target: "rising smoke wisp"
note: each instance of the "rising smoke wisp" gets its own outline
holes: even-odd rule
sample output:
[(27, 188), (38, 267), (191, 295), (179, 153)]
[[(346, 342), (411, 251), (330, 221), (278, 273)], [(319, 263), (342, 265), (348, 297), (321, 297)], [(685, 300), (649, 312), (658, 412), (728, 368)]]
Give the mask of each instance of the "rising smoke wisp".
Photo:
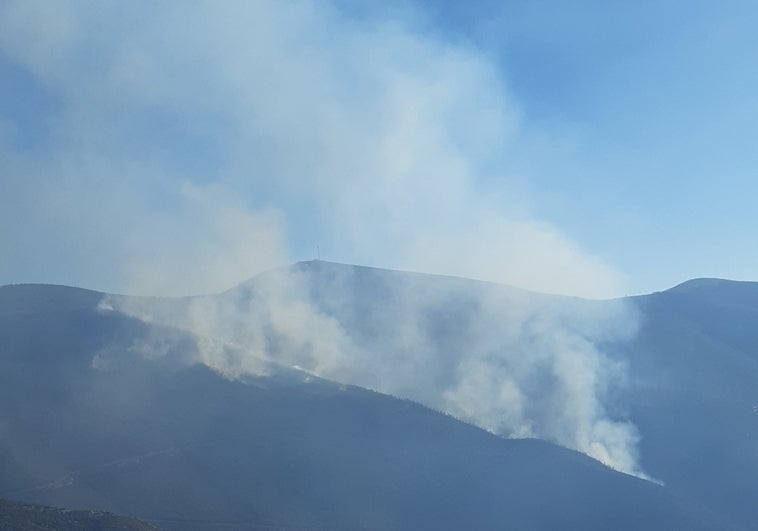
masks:
[[(81, 285), (110, 292), (170, 295), (221, 291), (262, 271), (314, 255), (317, 243), (326, 256), (345, 262), (479, 278), (546, 292), (601, 297), (622, 294), (621, 274), (534, 212), (539, 194), (528, 194), (529, 157), (548, 158), (553, 132), (530, 129), (498, 63), (471, 43), (446, 40), (429, 29), (421, 9), (396, 5), (373, 15), (344, 12), (332, 2), (290, 1), (219, 2), (97, 3), (28, 1), (5, 1), (0, 7), (0, 50), (39, 87), (40, 113), (17, 123), (0, 125), (0, 154), (3, 159), (7, 209), (0, 209), (0, 235), (13, 242), (16, 219), (25, 219), (24, 255), (57, 255), (53, 273), (39, 260), (25, 269), (40, 270), (35, 280)], [(21, 142), (23, 129), (37, 127), (32, 146)], [(15, 253), (0, 268), (14, 266)]]
[[(605, 345), (630, 338), (636, 327), (635, 311), (623, 300), (597, 301), (547, 296), (480, 282), (312, 262), (267, 273), (224, 294), (179, 300), (160, 309), (151, 299), (111, 298), (108, 305), (145, 321), (189, 330), (198, 336), (197, 360), (231, 377), (267, 374), (272, 363), (346, 384), (357, 385), (423, 403), (506, 437), (538, 437), (580, 450), (621, 471), (645, 477), (637, 463), (638, 436), (635, 427), (622, 419), (612, 418), (607, 408), (610, 389), (624, 385), (625, 366), (602, 350)], [(149, 346), (143, 354), (155, 357)], [(230, 356), (224, 345), (236, 353)]]
[[(74, 3), (25, 0), (0, 4), (0, 51), (33, 82), (48, 105), (35, 118), (40, 132), (28, 146), (13, 132), (28, 122), (0, 123), (0, 156), (3, 160), (7, 208), (0, 209), (0, 236), (15, 243), (17, 219), (25, 219), (24, 255), (57, 256), (54, 271), (68, 282), (113, 292), (171, 295), (220, 291), (264, 270), (310, 254), (317, 241), (330, 256), (349, 262), (491, 280), (545, 292), (600, 297), (621, 293), (621, 275), (601, 259), (582, 249), (555, 226), (539, 218), (521, 182), (528, 179), (528, 156), (548, 157), (552, 131), (530, 131), (497, 63), (475, 45), (441, 39), (420, 22), (424, 11), (395, 6), (386, 16), (355, 15), (330, 2), (260, 0), (249, 2)], [(156, 305), (110, 304), (142, 319), (191, 330), (198, 338), (198, 360), (229, 375), (260, 374), (267, 361), (300, 367), (309, 373), (417, 400), (507, 436), (540, 436), (586, 452), (622, 470), (637, 473), (635, 428), (608, 415), (605, 392), (623, 378), (623, 367), (602, 352), (602, 341), (629, 333), (633, 317), (613, 304), (593, 312), (583, 306), (540, 304), (519, 295), (470, 294), (450, 284), (390, 282), (362, 297), (365, 286), (349, 276), (336, 279), (326, 295), (314, 296), (303, 273), (261, 277), (252, 292), (191, 299), (183, 310), (173, 315)], [(167, 351), (159, 338), (133, 348), (154, 357)], [(43, 260), (34, 260), (38, 281), (55, 281)], [(93, 365), (107, 367), (104, 356)]]

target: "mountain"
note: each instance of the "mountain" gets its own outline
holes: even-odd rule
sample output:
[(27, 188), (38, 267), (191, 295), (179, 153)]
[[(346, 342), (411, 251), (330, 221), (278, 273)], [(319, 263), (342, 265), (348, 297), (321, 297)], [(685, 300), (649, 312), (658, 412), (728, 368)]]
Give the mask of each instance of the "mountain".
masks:
[(91, 511), (74, 511), (23, 503), (0, 500), (0, 529), (7, 531), (44, 531), (48, 530), (65, 531), (147, 531), (156, 529), (151, 526), (135, 520), (107, 513)]
[[(617, 363), (624, 367), (624, 375), (602, 399), (608, 410), (601, 422), (613, 417), (628, 421), (639, 433), (639, 469), (667, 486), (667, 490), (719, 514), (734, 525), (753, 530), (758, 519), (758, 504), (752, 503), (758, 493), (758, 293), (758, 283), (708, 279), (690, 280), (665, 292), (611, 301), (592, 301), (530, 293), (517, 289), (463, 279), (385, 271), (316, 261), (296, 265), (315, 307), (338, 320), (361, 347), (376, 344), (380, 329), (398, 329), (398, 320), (414, 319), (422, 323), (416, 327), (428, 332), (435, 355), (445, 360), (455, 359), (457, 351), (471, 352), (484, 345), (535, 352), (537, 343), (524, 331), (534, 320), (544, 324), (536, 329), (544, 336), (573, 334), (590, 338), (607, 356), (610, 364)], [(548, 383), (528, 396), (532, 400), (543, 398), (556, 384), (553, 372)], [(621, 333), (615, 316), (637, 323), (632, 333)], [(517, 340), (505, 339), (509, 322), (519, 324)], [(381, 341), (382, 350), (403, 349), (403, 342)], [(259, 278), (230, 292), (256, 291)], [(426, 395), (413, 395), (413, 399), (449, 408), (449, 403), (436, 403)], [(490, 362), (486, 369), (495, 373), (498, 367)], [(474, 423), (488, 417), (472, 415)], [(402, 389), (392, 389), (393, 393), (405, 395)], [(569, 341), (550, 346), (563, 348)], [(522, 367), (511, 363), (514, 371)]]
[[(0, 497), (66, 507), (110, 511), (134, 516), (165, 529), (754, 529), (755, 463), (755, 354), (751, 322), (758, 308), (756, 285), (698, 280), (661, 293), (620, 301), (594, 301), (534, 294), (490, 283), (309, 261), (265, 274), (220, 295), (177, 299), (133, 298), (58, 286), (26, 285), (0, 288)], [(578, 452), (535, 438), (505, 439), (471, 424), (505, 435), (524, 433), (579, 448), (584, 431), (569, 431), (566, 419), (590, 426), (586, 432), (609, 446), (615, 437), (639, 432), (639, 468), (664, 486), (617, 472)], [(514, 415), (514, 395), (536, 403)], [(510, 377), (510, 387), (489, 388), (489, 384)], [(591, 396), (575, 382), (593, 384)], [(497, 389), (498, 401), (481, 403)], [(576, 417), (575, 405), (591, 412)], [(480, 376), (472, 382), (463, 369)], [(623, 378), (612, 377), (623, 366)]]
[(624, 399), (631, 409), (630, 415), (642, 434), (640, 450), (643, 467), (673, 490), (684, 496), (698, 500), (750, 529), (755, 529), (758, 521), (758, 506), (754, 503), (758, 490), (758, 326), (758, 283), (700, 279), (687, 282), (667, 291), (637, 298), (635, 302), (645, 319), (635, 339), (622, 347), (633, 381)]

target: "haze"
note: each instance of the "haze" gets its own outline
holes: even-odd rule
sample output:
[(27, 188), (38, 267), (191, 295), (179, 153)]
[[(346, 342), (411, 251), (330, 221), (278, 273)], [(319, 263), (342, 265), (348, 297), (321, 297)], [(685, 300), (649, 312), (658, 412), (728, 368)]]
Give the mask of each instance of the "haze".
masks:
[(755, 7), (749, 2), (632, 3), (492, 2), (387, 3), (307, 2), (105, 3), (10, 1), (0, 5), (0, 213), (0, 283), (45, 282), (80, 285), (111, 292), (175, 295), (223, 290), (266, 269), (317, 256), (339, 261), (491, 280), (539, 291), (601, 298), (663, 289), (691, 277), (754, 278), (758, 261), (752, 236), (756, 126)]

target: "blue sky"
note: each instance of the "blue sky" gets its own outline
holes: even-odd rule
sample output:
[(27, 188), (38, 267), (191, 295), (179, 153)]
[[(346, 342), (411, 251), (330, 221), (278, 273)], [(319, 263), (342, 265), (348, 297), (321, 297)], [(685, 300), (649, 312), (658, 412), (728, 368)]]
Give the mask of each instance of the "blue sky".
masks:
[(758, 280), (755, 140), (758, 136), (757, 8), (750, 2), (395, 2), (341, 2), (163, 3), (6, 2), (0, 6), (0, 244), (0, 282), (55, 282), (111, 291), (176, 294), (223, 289), (262, 270), (313, 256), (318, 244), (325, 259), (488, 279), (543, 291), (602, 297), (661, 290), (689, 278), (707, 276)]

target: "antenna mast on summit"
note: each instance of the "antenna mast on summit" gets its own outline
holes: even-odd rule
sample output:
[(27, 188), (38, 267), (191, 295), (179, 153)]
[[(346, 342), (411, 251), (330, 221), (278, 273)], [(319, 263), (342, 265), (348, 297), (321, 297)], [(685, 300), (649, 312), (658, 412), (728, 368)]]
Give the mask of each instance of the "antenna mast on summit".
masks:
[(317, 246), (317, 256), (316, 260), (319, 261), (320, 261), (320, 249), (318, 245)]

